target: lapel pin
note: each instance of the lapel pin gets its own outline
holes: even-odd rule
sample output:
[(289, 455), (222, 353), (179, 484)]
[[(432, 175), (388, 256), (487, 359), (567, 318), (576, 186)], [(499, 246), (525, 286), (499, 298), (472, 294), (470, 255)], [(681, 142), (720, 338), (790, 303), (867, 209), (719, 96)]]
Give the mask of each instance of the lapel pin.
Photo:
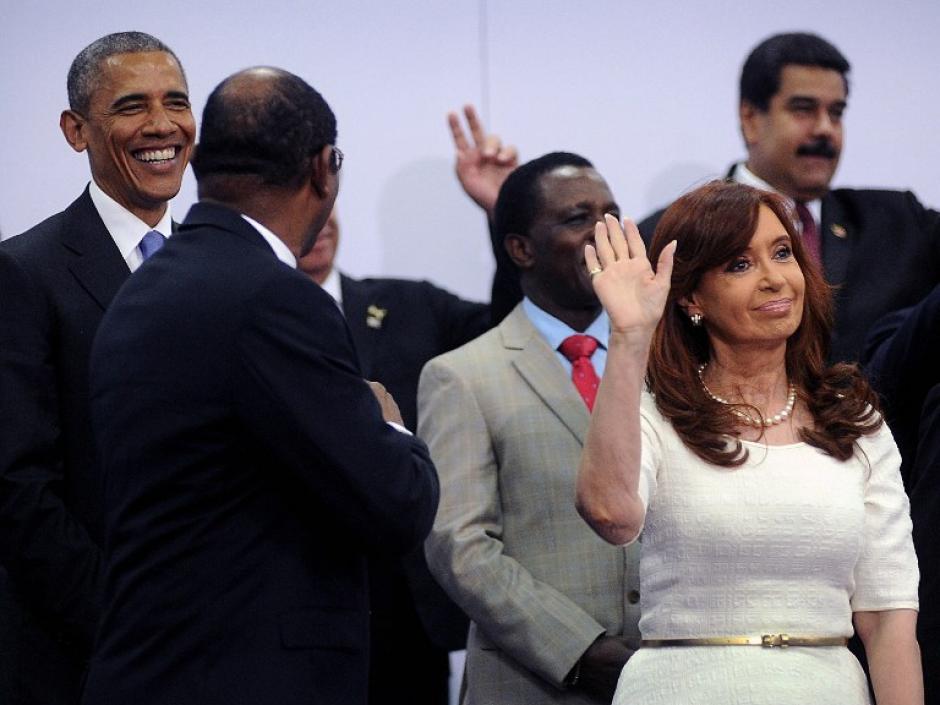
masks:
[(847, 237), (847, 232), (846, 228), (839, 224), (832, 224), (830, 228), (832, 234), (839, 238), (843, 239)]
[(366, 323), (368, 327), (375, 329), (382, 328), (383, 320), (387, 313), (387, 309), (381, 308), (375, 305), (369, 305), (367, 309)]

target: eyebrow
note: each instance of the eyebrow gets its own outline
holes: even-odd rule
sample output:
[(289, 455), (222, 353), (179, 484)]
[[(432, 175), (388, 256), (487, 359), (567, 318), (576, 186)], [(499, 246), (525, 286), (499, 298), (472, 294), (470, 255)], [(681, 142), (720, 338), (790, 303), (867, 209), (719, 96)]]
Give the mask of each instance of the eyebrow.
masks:
[[(816, 106), (824, 102), (818, 98), (813, 96), (793, 95), (788, 98), (786, 104), (789, 106), (805, 106), (809, 105)], [(847, 106), (847, 100), (837, 100), (830, 105), (843, 108)]]
[[(145, 93), (133, 93), (121, 96), (114, 101), (111, 105), (111, 109), (116, 109), (130, 103), (145, 101), (149, 98)], [(164, 96), (164, 98), (189, 100), (188, 94), (182, 91), (168, 91)]]

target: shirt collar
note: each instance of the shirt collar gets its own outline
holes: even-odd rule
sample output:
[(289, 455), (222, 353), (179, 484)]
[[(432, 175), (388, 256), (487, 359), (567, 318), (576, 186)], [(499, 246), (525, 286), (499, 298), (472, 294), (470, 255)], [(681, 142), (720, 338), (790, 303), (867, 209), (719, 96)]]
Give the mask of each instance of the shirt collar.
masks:
[(333, 266), (321, 286), (334, 300), (342, 308), (342, 293), (340, 276), (338, 270)]
[(295, 270), (297, 265), (296, 259), (285, 243), (279, 237), (266, 227), (243, 213), (240, 215), (257, 230), (271, 248), (278, 259)]
[[(795, 200), (781, 193), (751, 171), (744, 162), (736, 164), (731, 178), (736, 182), (784, 196), (792, 206)], [(804, 203), (818, 225), (821, 221), (821, 199), (814, 199)]]
[(169, 238), (172, 234), (172, 221), (170, 204), (167, 203), (164, 214), (155, 227), (150, 226), (117, 202), (107, 194), (92, 180), (89, 185), (89, 194), (95, 207), (105, 226), (119, 250), (123, 259), (129, 261), (139, 245), (142, 238), (149, 230), (157, 230), (165, 237)]
[[(523, 307), (525, 312), (532, 324), (553, 350), (557, 350), (563, 341), (569, 336), (580, 333), (534, 304), (529, 298), (525, 297), (523, 301)], [(583, 333), (594, 337), (606, 351), (609, 341), (609, 322), (606, 312), (602, 310), (598, 316)]]

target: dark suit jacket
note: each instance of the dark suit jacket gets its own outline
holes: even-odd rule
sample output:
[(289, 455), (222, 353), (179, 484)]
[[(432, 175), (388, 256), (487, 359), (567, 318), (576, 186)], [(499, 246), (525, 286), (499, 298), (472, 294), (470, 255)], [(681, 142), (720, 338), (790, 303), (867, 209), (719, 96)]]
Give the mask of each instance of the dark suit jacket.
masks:
[(936, 537), (940, 526), (940, 385), (940, 284), (918, 305), (888, 315), (874, 325), (868, 339), (863, 360), (874, 386), (881, 396), (885, 415), (902, 455), (902, 477), (910, 496), (914, 544), (918, 555), (921, 573), (918, 630), (925, 676), (925, 703), (940, 704), (940, 649), (936, 646), (940, 631), (940, 554)]
[(0, 559), (7, 575), (0, 575), (0, 644), (0, 684), (7, 702), (77, 703), (81, 675), (88, 657), (99, 610), (99, 572), (102, 529), (97, 468), (88, 411), (88, 359), (93, 337), (107, 305), (130, 272), (86, 192), (64, 211), (0, 245)]
[[(379, 381), (387, 387), (399, 405), (406, 426), (413, 431), (417, 426), (417, 387), (422, 368), (430, 359), (460, 346), (491, 328), (490, 306), (466, 301), (428, 282), (383, 278), (357, 280), (341, 275), (342, 305), (366, 378)], [(416, 611), (425, 633), (438, 648), (445, 651), (464, 649), (469, 621), (460, 610), (449, 600), (428, 571), (422, 548), (418, 547), (400, 561), (380, 560), (373, 561), (371, 580), (375, 628), (390, 629), (401, 634), (410, 631), (403, 624), (412, 610)], [(398, 647), (406, 659), (408, 650), (400, 641)]]
[(115, 299), (100, 328), (91, 359), (92, 412), (103, 470), (107, 549), (106, 603), (84, 696), (87, 705), (116, 703), (198, 705), (325, 703), (365, 703), (368, 644), (367, 552), (404, 552), (427, 534), (437, 505), (438, 482), (424, 443), (385, 424), (372, 392), (363, 381), (344, 319), (328, 295), (302, 274), (281, 263), (256, 230), (233, 210), (202, 202), (193, 207), (179, 232), (130, 279)]
[[(911, 192), (876, 190), (835, 189), (822, 198), (821, 229), (824, 271), (828, 282), (835, 286), (835, 317), (830, 356), (831, 361), (853, 361), (859, 359), (869, 327), (888, 312), (918, 303), (940, 280), (940, 213), (923, 207)], [(663, 211), (658, 211), (639, 223), (640, 232), (648, 244)]]

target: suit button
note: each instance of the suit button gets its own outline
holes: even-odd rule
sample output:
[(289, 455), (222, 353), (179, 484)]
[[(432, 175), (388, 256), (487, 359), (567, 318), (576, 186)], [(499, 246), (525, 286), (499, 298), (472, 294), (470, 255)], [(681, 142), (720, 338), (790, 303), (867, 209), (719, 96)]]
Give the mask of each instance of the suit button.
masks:
[(640, 599), (640, 595), (639, 591), (635, 590), (630, 590), (627, 594), (627, 598), (630, 604), (637, 604)]

